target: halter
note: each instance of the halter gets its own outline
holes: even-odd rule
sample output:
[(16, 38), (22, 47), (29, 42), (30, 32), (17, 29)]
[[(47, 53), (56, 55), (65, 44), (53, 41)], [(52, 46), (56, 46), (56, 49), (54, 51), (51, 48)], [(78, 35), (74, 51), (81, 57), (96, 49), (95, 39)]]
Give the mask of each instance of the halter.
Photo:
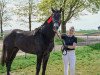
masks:
[(48, 19), (47, 23), (50, 24), (52, 21), (52, 16)]
[[(58, 33), (58, 32), (55, 31), (55, 32), (61, 41), (63, 46), (61, 47), (62, 54), (65, 55), (67, 55), (67, 51), (66, 50), (66, 54), (63, 54), (64, 48), (63, 47), (65, 47), (64, 41), (61, 39)], [(53, 21), (52, 18), (52, 17), (51, 15), (47, 21), (48, 25), (49, 24)], [(59, 22), (59, 26), (61, 23), (61, 19)]]
[[(50, 24), (53, 20), (51, 15), (50, 17), (47, 21), (48, 24)], [(61, 23), (61, 21), (59, 21), (59, 26)]]

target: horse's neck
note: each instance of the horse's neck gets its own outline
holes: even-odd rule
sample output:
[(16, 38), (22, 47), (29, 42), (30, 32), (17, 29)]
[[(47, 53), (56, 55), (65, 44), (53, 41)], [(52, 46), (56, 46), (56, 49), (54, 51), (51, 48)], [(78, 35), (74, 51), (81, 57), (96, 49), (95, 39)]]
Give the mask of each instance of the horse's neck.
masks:
[(54, 38), (55, 34), (53, 30), (53, 22), (49, 23), (49, 24), (46, 22), (45, 21), (44, 26), (42, 30), (43, 35), (49, 40), (55, 39)]

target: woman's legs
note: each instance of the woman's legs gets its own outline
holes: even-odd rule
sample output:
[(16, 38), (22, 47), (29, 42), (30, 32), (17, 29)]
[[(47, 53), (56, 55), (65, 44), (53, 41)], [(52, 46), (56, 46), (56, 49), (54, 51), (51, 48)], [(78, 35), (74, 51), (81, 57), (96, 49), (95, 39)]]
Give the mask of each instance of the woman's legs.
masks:
[(64, 75), (68, 75), (68, 67), (69, 63), (68, 54), (66, 55), (61, 56), (63, 57), (64, 67)]
[[(64, 75), (68, 75), (68, 70), (70, 67), (70, 75), (75, 75), (75, 60), (76, 62), (75, 50), (71, 50), (73, 51), (69, 51), (68, 50), (67, 55), (63, 55), (64, 68)], [(69, 68), (67, 67), (70, 66)]]
[(75, 50), (73, 50), (69, 52), (69, 64), (70, 68), (69, 66), (70, 70), (70, 75), (75, 75), (75, 60), (76, 62)]

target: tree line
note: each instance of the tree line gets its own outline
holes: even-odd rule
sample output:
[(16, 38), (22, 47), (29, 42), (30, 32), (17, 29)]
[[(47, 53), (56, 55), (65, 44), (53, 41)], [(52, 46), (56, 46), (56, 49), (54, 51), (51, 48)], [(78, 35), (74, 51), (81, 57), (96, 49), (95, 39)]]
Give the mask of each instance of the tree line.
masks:
[[(8, 21), (12, 20), (11, 15), (8, 15), (9, 11), (15, 15), (19, 16), (18, 17), (18, 22), (21, 22), (24, 26), (24, 23), (28, 24), (29, 30), (31, 31), (32, 22), (36, 21), (41, 22), (47, 19), (51, 14), (51, 7), (55, 9), (57, 9), (62, 8), (63, 10), (62, 9), (61, 26), (61, 32), (64, 33), (66, 32), (66, 24), (70, 21), (71, 21), (72, 18), (77, 18), (81, 15), (85, 15), (81, 13), (83, 12), (81, 11), (89, 11), (91, 13), (98, 13), (98, 12), (100, 9), (100, 0), (40, 0), (40, 2), (36, 2), (33, 0), (0, 0), (0, 26), (1, 36), (3, 36), (3, 26), (5, 26), (10, 22)], [(13, 3), (14, 8), (12, 9), (6, 9), (7, 5), (11, 3)]]

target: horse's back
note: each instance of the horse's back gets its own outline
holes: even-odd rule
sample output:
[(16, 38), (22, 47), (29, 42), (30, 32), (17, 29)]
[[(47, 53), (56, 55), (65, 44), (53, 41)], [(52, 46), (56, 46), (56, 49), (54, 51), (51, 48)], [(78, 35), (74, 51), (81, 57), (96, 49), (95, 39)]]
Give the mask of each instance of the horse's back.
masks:
[(14, 38), (15, 38), (16, 34), (17, 33), (22, 32), (22, 30), (16, 29), (13, 30), (8, 34), (4, 37), (4, 41), (10, 40)]
[[(17, 47), (19, 49), (25, 52), (27, 52), (27, 53), (36, 53), (36, 51), (37, 49), (40, 49), (40, 47), (43, 43), (42, 43), (42, 38), (40, 37), (40, 34), (37, 35), (36, 33), (36, 37), (34, 31), (23, 31), (23, 30), (16, 29), (11, 32), (10, 34), (9, 34), (5, 37), (4, 42), (6, 45), (10, 47)], [(35, 49), (36, 49), (36, 50)], [(35, 51), (34, 50), (35, 50)]]
[(5, 37), (4, 41), (4, 45), (5, 43), (7, 47), (8, 46), (10, 48), (16, 47), (17, 48), (25, 52), (30, 53), (37, 53), (38, 51), (38, 53), (48, 48), (46, 47), (49, 45), (45, 44), (45, 42), (44, 38), (41, 33), (38, 32), (38, 29), (34, 34), (34, 31), (25, 31), (18, 29), (13, 30), (10, 34), (9, 34)]

